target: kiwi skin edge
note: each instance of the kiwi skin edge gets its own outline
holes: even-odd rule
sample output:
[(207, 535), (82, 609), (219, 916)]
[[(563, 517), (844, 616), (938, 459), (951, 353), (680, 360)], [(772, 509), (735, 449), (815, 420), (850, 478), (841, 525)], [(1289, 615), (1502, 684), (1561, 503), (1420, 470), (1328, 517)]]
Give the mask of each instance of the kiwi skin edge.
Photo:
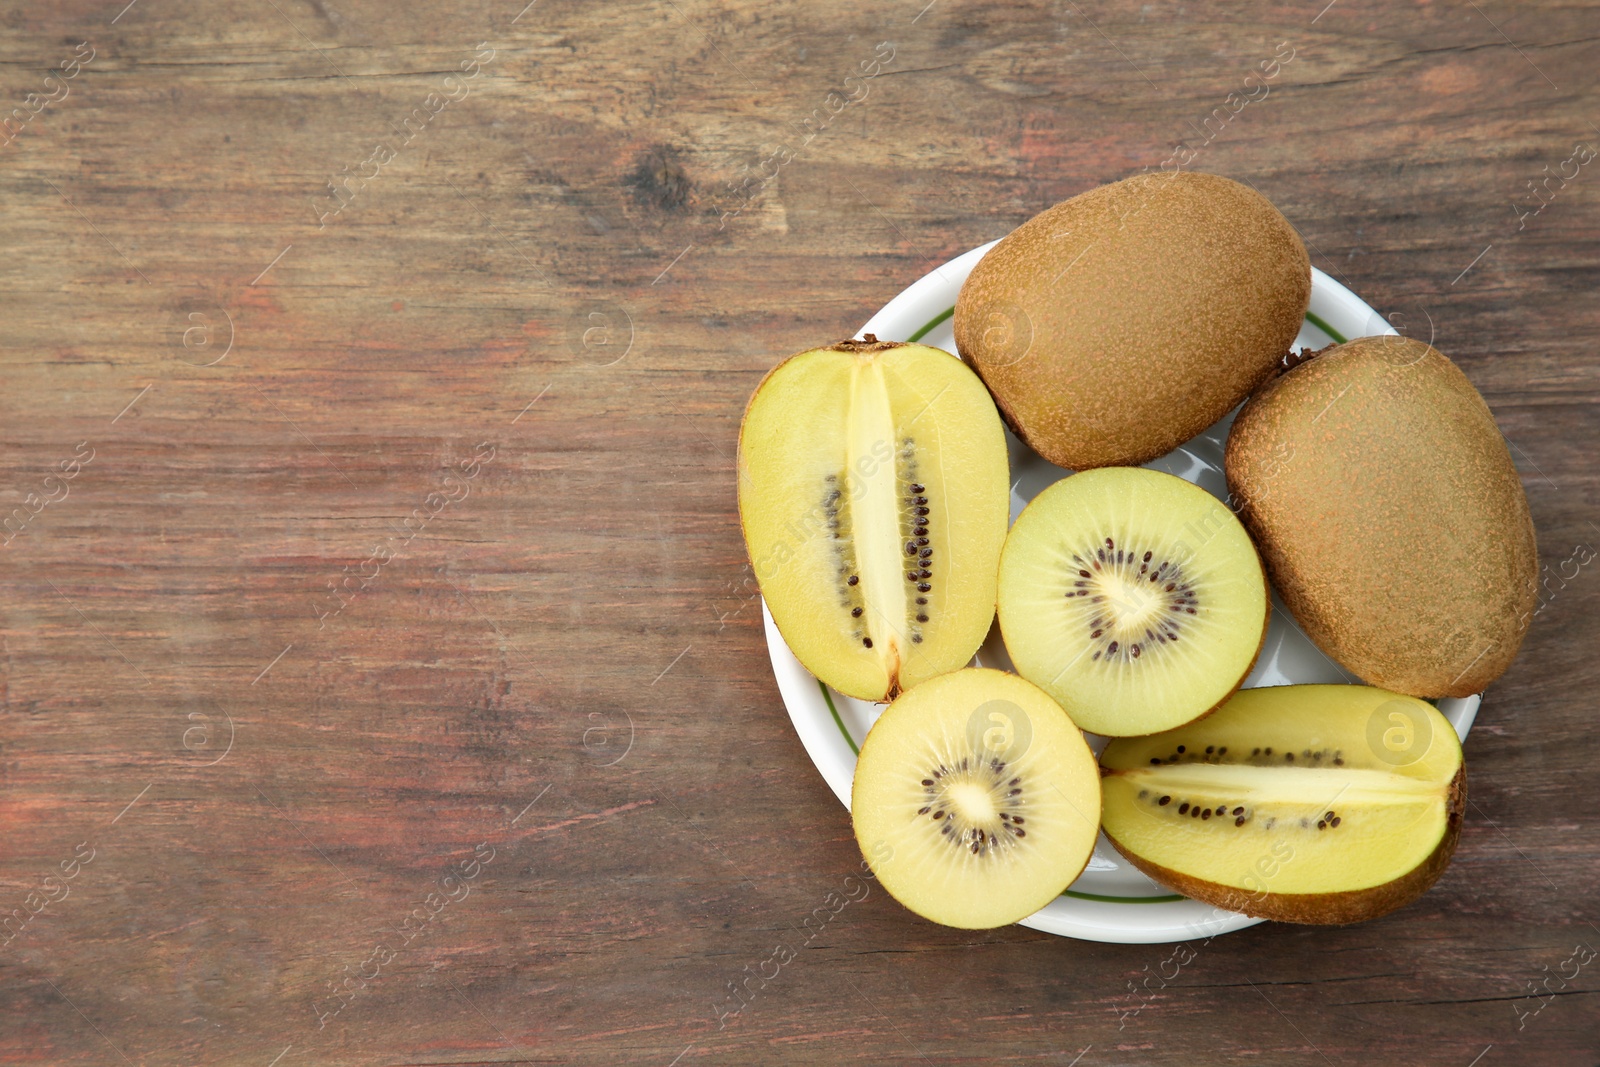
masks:
[(1430, 889), (1449, 865), (1458, 840), (1466, 799), (1466, 778), (1464, 761), (1449, 787), (1446, 831), (1432, 854), (1412, 870), (1389, 883), (1364, 889), (1316, 894), (1260, 894), (1195, 878), (1156, 864), (1126, 851), (1108, 831), (1106, 835), (1119, 854), (1151, 879), (1187, 897), (1248, 916), (1282, 922), (1317, 925), (1345, 925), (1378, 918), (1411, 903)]

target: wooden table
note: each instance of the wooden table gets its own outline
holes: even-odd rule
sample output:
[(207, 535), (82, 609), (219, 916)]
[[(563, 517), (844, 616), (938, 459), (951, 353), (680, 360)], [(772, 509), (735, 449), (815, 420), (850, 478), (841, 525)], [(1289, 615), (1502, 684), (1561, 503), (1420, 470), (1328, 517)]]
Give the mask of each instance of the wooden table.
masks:
[[(0, 152), (5, 537), (0, 642), (0, 914), (17, 915), (0, 950), (0, 1059), (37, 1064), (906, 1063), (1594, 1065), (1600, 1040), (1600, 963), (1557, 979), (1577, 945), (1600, 947), (1600, 791), (1593, 787), (1600, 577), (1577, 548), (1600, 544), (1599, 169), (1575, 162), (1598, 149), (1596, 6), (1488, 3), (1209, 5), (962, 0), (799, 4), (256, 0), (6, 4), (0, 69), (10, 120)], [(1460, 361), (1513, 443), (1539, 530), (1548, 599), (1515, 666), (1489, 693), (1468, 746), (1473, 796), (1456, 861), (1431, 895), (1387, 919), (1344, 930), (1262, 926), (1199, 945), (1174, 978), (1171, 948), (1074, 942), (1014, 927), (975, 935), (926, 924), (877, 891), (841, 912), (735, 1015), (729, 985), (759, 971), (859, 864), (847, 817), (797, 743), (773, 682), (735, 512), (735, 433), (749, 391), (780, 356), (850, 334), (889, 297), (943, 259), (999, 236), (1052, 202), (1165, 160), (1183, 143), (1197, 168), (1253, 182), (1299, 226), (1318, 266)], [(1266, 96), (1236, 107), (1249, 74), (1286, 53)]]

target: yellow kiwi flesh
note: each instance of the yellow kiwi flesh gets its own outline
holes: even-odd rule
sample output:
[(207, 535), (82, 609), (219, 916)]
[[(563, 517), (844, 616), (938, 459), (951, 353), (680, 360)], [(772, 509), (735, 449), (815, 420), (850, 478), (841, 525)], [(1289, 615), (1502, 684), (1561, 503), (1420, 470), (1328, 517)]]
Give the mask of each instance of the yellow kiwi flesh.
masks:
[(1081, 472), (1054, 483), (1032, 501), (1010, 530), (1001, 558), (998, 615), (1006, 647), (1019, 672), (1052, 695), (1083, 730), (1110, 736), (1150, 734), (1180, 725), (1215, 709), (1246, 678), (1262, 646), (1270, 604), (1261, 563), (1243, 527), (1221, 502), (1201, 488), (1169, 474), (1141, 468), (1104, 468)]
[(1203, 902), (1254, 916), (1303, 923), (1346, 923), (1372, 918), (1409, 903), (1434, 883), (1453, 854), (1466, 799), (1462, 752), (1454, 729), (1433, 707), (1422, 700), (1362, 685), (1303, 685), (1244, 690), (1203, 721), (1150, 737), (1113, 741), (1102, 754), (1105, 832), (1119, 852), (1156, 881)]
[(1008, 520), (1008, 463), (1001, 421), (981, 382), (959, 359), (935, 348), (892, 342), (851, 341), (791, 356), (765, 377), (749, 403), (740, 432), (738, 501), (748, 552), (764, 599), (785, 641), (806, 669), (840, 692), (866, 700), (884, 701), (926, 678), (962, 667), (971, 659), (993, 623), (997, 563)]
[(1016, 676), (991, 669), (971, 668), (930, 679), (896, 699), (874, 725), (861, 748), (853, 780), (852, 819), (857, 842), (882, 886), (904, 906), (930, 920), (957, 928), (990, 928), (1016, 922), (1050, 903), (1080, 875), (1093, 851), (1100, 819), (1100, 782), (1092, 753), (1080, 732), (1045, 692)]
[(1486, 404), (1463, 373), (1447, 357), (1420, 341), (1393, 335), (1360, 339), (1324, 351), (1273, 381), (1242, 409), (1229, 435), (1225, 466), (1230, 489), (1279, 594), (1306, 634), (1335, 661), (1371, 684), (1422, 697), (1463, 696), (1480, 691), (1506, 669), (1517, 652), (1537, 604), (1537, 547), (1526, 497), (1506, 444)]
[(1299, 331), (1310, 297), (1310, 259), (1292, 226), (1266, 199), (1249, 187), (1208, 173), (1138, 175), (1082, 194), (1044, 211), (1002, 240), (979, 261), (960, 291), (953, 321), (957, 345), (989, 387), (1008, 422), (1026, 443), (1050, 462), (1070, 469), (1139, 464), (1164, 454), (1219, 420), (1271, 374)]

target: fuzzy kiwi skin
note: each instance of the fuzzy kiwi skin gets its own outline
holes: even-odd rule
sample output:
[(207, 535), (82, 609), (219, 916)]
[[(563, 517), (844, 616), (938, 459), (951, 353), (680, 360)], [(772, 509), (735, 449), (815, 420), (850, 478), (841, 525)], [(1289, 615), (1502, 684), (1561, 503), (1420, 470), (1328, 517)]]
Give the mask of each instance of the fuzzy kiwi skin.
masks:
[(1141, 464), (1168, 452), (1216, 422), (1272, 373), (1299, 331), (1310, 298), (1310, 260), (1294, 228), (1264, 197), (1244, 185), (1208, 173), (1144, 174), (1095, 189), (1056, 205), (1019, 227), (984, 256), (961, 289), (953, 321), (957, 346), (991, 390), (1008, 425), (1042, 457), (1068, 469)]
[(1318, 894), (1291, 894), (1253, 893), (1238, 887), (1226, 886), (1182, 874), (1132, 854), (1107, 832), (1107, 837), (1121, 855), (1151, 879), (1183, 895), (1225, 910), (1274, 921), (1318, 925), (1341, 925), (1366, 921), (1386, 915), (1416, 900), (1435, 884), (1449, 864), (1457, 845), (1466, 801), (1466, 778), (1464, 763), (1450, 785), (1446, 830), (1437, 847), (1426, 860), (1396, 880), (1366, 889)]
[(1369, 684), (1426, 699), (1480, 692), (1511, 665), (1536, 608), (1538, 563), (1534, 528), (1520, 479), (1488, 407), (1463, 373), (1445, 356), (1421, 341), (1390, 335), (1332, 346), (1273, 381), (1248, 402), (1235, 421), (1226, 447), (1225, 474), (1241, 519), (1257, 543), (1274, 586), (1305, 632), (1325, 653)]

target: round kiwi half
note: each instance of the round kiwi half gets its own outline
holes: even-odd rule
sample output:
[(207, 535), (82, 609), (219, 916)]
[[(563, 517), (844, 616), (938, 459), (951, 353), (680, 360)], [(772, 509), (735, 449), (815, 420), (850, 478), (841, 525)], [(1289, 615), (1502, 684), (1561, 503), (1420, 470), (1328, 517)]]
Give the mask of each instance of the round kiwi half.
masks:
[(1082, 729), (1105, 736), (1146, 735), (1185, 724), (1216, 708), (1246, 678), (1261, 648), (1270, 606), (1261, 563), (1242, 525), (1220, 501), (1193, 484), (1164, 473), (1138, 468), (1103, 468), (1075, 474), (1050, 486), (1028, 506), (1009, 532), (1000, 564), (998, 614), (1005, 643), (1018, 672), (1054, 697)]
[(853, 784), (852, 817), (857, 841), (884, 888), (907, 908), (937, 923), (960, 928), (992, 928), (1024, 919), (1059, 895), (1083, 871), (1093, 850), (1099, 826), (1101, 795), (1096, 762), (1080, 731), (1047, 694), (1019, 677), (991, 669), (969, 668), (933, 678), (909, 690), (890, 705), (870, 731), (860, 751)]

